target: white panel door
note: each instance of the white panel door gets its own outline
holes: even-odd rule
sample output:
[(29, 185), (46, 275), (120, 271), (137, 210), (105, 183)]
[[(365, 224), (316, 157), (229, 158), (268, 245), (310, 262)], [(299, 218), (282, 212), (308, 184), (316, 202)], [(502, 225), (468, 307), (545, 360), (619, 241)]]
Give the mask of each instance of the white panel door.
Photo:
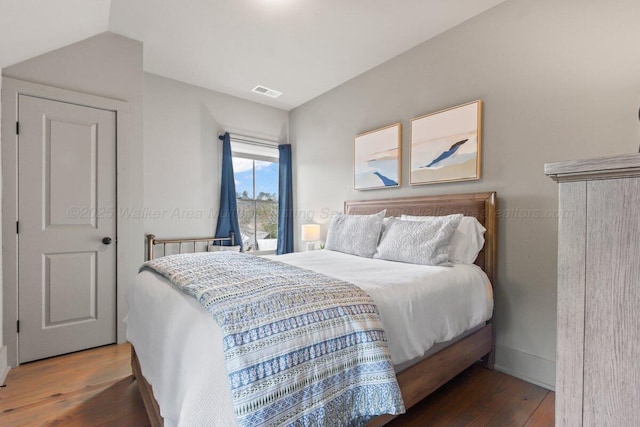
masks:
[(18, 255), (19, 363), (26, 362), (116, 342), (116, 112), (28, 96), (19, 95), (18, 176)]

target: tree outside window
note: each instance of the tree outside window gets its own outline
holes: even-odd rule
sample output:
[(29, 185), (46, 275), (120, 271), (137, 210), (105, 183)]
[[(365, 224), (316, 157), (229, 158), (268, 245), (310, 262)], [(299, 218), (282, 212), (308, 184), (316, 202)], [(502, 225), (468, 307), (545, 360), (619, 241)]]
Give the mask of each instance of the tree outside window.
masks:
[(275, 159), (271, 161), (248, 158), (234, 155), (233, 161), (239, 223), (242, 236), (242, 243), (245, 251), (275, 251), (277, 244), (278, 216), (278, 163)]

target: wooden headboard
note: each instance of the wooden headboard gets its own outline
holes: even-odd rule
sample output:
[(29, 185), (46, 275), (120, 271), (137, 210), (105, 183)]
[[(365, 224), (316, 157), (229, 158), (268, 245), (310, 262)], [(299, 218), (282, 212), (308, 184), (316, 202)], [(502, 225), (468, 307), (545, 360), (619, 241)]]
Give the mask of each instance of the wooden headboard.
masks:
[(497, 201), (496, 192), (457, 194), (402, 198), (356, 201), (346, 201), (344, 205), (344, 212), (348, 214), (374, 214), (386, 208), (386, 215), (395, 217), (404, 214), (422, 216), (438, 216), (461, 213), (467, 216), (474, 216), (486, 228), (485, 237), (485, 244), (475, 263), (483, 269), (489, 278), (493, 286), (495, 286), (497, 273), (497, 222), (496, 217)]

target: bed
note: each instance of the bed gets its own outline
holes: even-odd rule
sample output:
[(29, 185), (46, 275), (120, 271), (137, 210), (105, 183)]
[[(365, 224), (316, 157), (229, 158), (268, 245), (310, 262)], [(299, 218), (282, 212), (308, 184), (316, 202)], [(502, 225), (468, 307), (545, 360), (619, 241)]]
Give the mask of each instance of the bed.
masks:
[[(166, 414), (196, 412), (193, 419), (197, 419), (199, 408), (189, 407), (191, 389), (188, 384), (162, 384), (160, 371), (172, 370), (172, 375), (194, 376), (193, 366), (199, 363), (193, 355), (202, 353), (189, 342), (211, 340), (207, 326), (191, 335), (174, 331), (171, 339), (158, 338), (163, 334), (162, 330), (180, 329), (180, 318), (188, 319), (190, 310), (197, 310), (194, 304), (184, 300), (180, 309), (176, 309), (175, 317), (165, 316), (164, 323), (159, 321), (159, 329), (132, 335), (132, 367), (134, 375), (138, 381), (144, 403), (153, 426), (175, 425), (175, 416), (162, 419), (160, 406)], [(476, 308), (473, 322), (477, 323), (452, 337), (441, 335), (438, 343), (430, 347), (429, 351), (418, 357), (414, 357), (422, 350), (411, 348), (412, 338), (398, 344), (395, 351), (390, 338), (397, 379), (405, 405), (408, 409), (481, 358), (489, 369), (493, 367), (493, 325), (490, 312), (481, 314), (483, 308)], [(439, 216), (457, 213), (475, 217), (486, 229), (484, 246), (474, 265), (460, 267), (464, 274), (477, 277), (480, 270), (490, 286), (496, 284), (496, 194), (491, 192), (466, 194), (345, 202), (344, 211), (348, 214), (372, 214), (386, 209), (387, 215), (396, 217), (403, 214), (421, 216), (431, 215)], [(316, 251), (318, 254), (295, 254), (287, 260), (292, 264), (322, 269), (329, 265), (334, 269), (323, 273), (345, 274), (334, 271), (337, 266), (350, 264), (341, 255), (327, 251)], [(197, 240), (207, 241), (211, 239), (174, 239), (165, 241), (149, 238), (148, 242), (151, 254), (154, 245), (159, 244), (183, 242), (191, 243), (195, 252)], [(415, 317), (394, 325), (391, 336), (406, 335), (411, 338), (411, 333), (398, 333), (408, 323), (420, 321), (420, 310), (416, 310)], [(393, 419), (392, 415), (382, 415), (369, 422), (368, 426), (381, 426)], [(165, 295), (158, 297), (161, 302), (175, 297), (176, 290), (166, 287)], [(209, 397), (209, 401), (221, 402), (225, 397), (218, 390)], [(366, 272), (374, 260), (363, 260), (359, 271)], [(164, 398), (159, 406), (154, 387), (162, 388)], [(189, 416), (181, 416), (181, 424), (190, 425)], [(149, 381), (155, 385), (151, 386), (144, 375), (155, 371)], [(140, 281), (154, 280), (149, 272)], [(165, 313), (173, 308), (157, 308), (159, 312)], [(144, 341), (156, 340), (155, 347)], [(358, 277), (356, 273), (350, 278), (357, 283)], [(142, 316), (138, 323), (145, 322), (146, 316)], [(369, 293), (375, 294), (375, 290), (365, 289)], [(434, 344), (439, 339), (430, 337)], [(380, 310), (383, 315), (386, 311), (381, 306)], [(154, 286), (147, 284), (147, 289)]]

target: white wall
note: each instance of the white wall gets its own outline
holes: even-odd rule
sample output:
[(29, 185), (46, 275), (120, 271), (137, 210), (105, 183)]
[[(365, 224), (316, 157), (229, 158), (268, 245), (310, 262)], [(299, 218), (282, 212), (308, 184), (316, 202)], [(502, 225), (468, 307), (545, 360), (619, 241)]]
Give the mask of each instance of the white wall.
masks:
[[(126, 112), (119, 113), (118, 126), (118, 208), (142, 212), (143, 200), (142, 119), (143, 81), (142, 56), (142, 43), (111, 33), (103, 33), (90, 38), (3, 69), (2, 76), (6, 77), (126, 102), (127, 106)], [(144, 243), (142, 220), (132, 216), (119, 216), (118, 224), (118, 342), (126, 340), (123, 318), (127, 311), (126, 288), (133, 281), (139, 266), (143, 261)], [(10, 337), (15, 341), (15, 330), (13, 325), (4, 324), (5, 344)], [(3, 316), (6, 320), (10, 310), (12, 316), (16, 316), (16, 306), (5, 301)], [(15, 217), (15, 212), (5, 203), (2, 208), (5, 221)], [(6, 296), (9, 283), (7, 279), (8, 265), (4, 265), (5, 285), (2, 293)], [(9, 364), (15, 363), (15, 355), (12, 351), (9, 357)], [(5, 104), (5, 125), (9, 120), (6, 115), (9, 110)], [(15, 289), (15, 277), (11, 277), (11, 286)], [(16, 102), (4, 97), (3, 102)], [(4, 251), (11, 245), (5, 242)], [(4, 260), (8, 262), (5, 252)]]
[[(557, 186), (542, 173), (545, 162), (622, 153), (637, 152), (640, 141), (637, 113), (640, 102), (640, 57), (637, 53), (637, 42), (640, 38), (640, 2), (633, 0), (608, 1), (604, 0), (510, 0), (291, 111), (290, 138), (296, 145), (294, 153), (297, 213), (305, 218), (296, 222), (295, 230), (314, 213), (314, 222), (328, 223), (327, 211), (342, 211), (343, 200), (380, 198), (496, 190), (499, 198), (499, 270), (495, 293), (495, 320), (497, 327), (497, 368), (550, 387), (554, 384), (555, 366), (557, 228)], [(479, 181), (409, 187), (410, 118), (476, 99), (484, 100), (483, 177)], [(403, 183), (402, 188), (359, 192), (353, 190), (353, 135), (400, 121), (403, 125)]]
[(106, 32), (8, 67), (3, 69), (3, 76), (85, 93), (129, 102), (141, 117), (143, 96), (142, 43), (113, 33)]
[(283, 142), (287, 142), (288, 112), (152, 74), (145, 73), (144, 80), (145, 97), (144, 104), (144, 231), (161, 237), (214, 236), (219, 202), (221, 143), (218, 139), (218, 134), (226, 131)]

